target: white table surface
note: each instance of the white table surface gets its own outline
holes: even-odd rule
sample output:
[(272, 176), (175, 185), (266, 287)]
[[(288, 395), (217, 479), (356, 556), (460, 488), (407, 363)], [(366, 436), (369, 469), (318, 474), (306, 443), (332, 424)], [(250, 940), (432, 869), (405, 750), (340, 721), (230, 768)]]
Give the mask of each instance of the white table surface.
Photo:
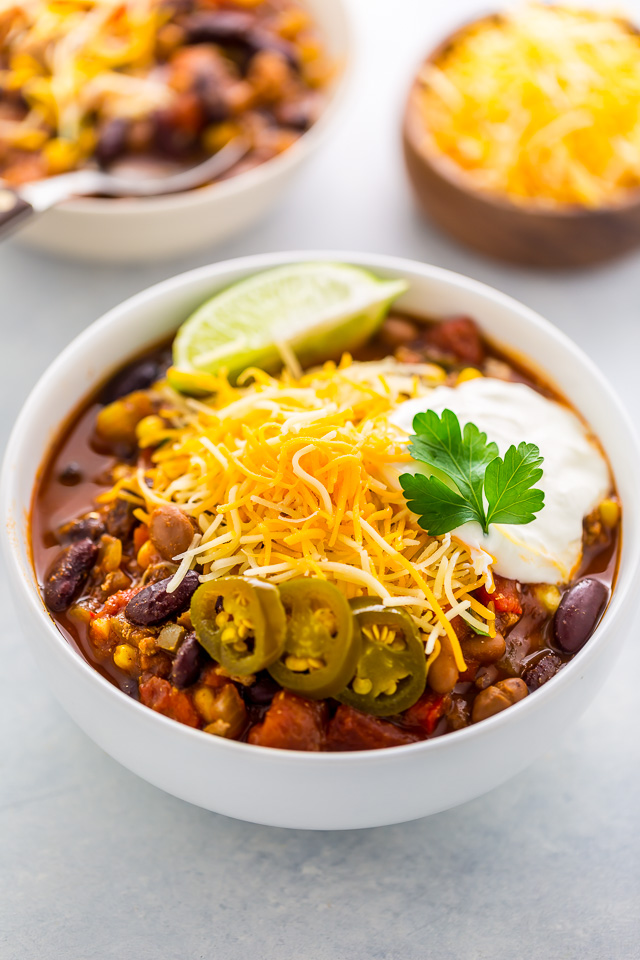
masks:
[[(575, 729), (521, 776), (483, 798), (432, 818), (399, 826), (339, 834), (286, 831), (249, 825), (205, 812), (166, 795), (121, 768), (85, 737), (53, 700), (26, 647), (4, 580), (0, 578), (1, 642), (0, 731), (0, 955), (7, 960), (210, 960), (422, 960), (427, 957), (442, 960), (636, 960), (640, 955), (640, 711), (636, 628), (609, 681)], [(482, 5), (472, 0), (353, 0), (359, 36), (359, 56), (352, 94), (331, 138), (270, 220), (234, 242), (185, 260), (142, 267), (81, 265), (34, 254), (11, 241), (0, 248), (2, 440), (33, 383), (58, 351), (79, 331), (113, 305), (157, 280), (211, 260), (269, 250), (324, 247), (394, 253), (442, 265), (495, 285), (537, 309), (573, 337), (605, 369), (637, 419), (640, 406), (640, 256), (582, 273), (542, 273), (504, 267), (462, 250), (422, 222), (415, 213), (404, 181), (398, 145), (398, 116), (410, 75), (421, 53), (445, 30)]]

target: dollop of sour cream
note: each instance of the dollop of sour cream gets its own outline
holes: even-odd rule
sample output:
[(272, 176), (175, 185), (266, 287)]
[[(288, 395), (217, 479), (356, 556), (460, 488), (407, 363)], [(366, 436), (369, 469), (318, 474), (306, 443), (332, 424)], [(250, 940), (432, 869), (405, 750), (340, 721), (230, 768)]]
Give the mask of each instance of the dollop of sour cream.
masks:
[[(545, 505), (532, 522), (523, 525), (491, 524), (487, 536), (478, 522), (468, 522), (451, 533), (473, 551), (484, 550), (493, 557), (493, 570), (500, 575), (523, 582), (567, 583), (576, 571), (582, 555), (583, 518), (596, 507), (612, 488), (608, 464), (584, 425), (569, 409), (543, 396), (524, 384), (483, 377), (464, 382), (455, 388), (438, 386), (430, 394), (401, 403), (388, 419), (409, 434), (413, 433), (412, 423), (416, 414), (430, 408), (438, 413), (450, 408), (457, 416), (462, 426), (471, 421), (492, 441), (496, 442), (502, 457), (511, 444), (518, 446), (522, 441), (537, 444), (544, 459), (543, 476), (537, 485), (545, 491)], [(418, 473), (419, 467), (412, 464), (407, 470)]]

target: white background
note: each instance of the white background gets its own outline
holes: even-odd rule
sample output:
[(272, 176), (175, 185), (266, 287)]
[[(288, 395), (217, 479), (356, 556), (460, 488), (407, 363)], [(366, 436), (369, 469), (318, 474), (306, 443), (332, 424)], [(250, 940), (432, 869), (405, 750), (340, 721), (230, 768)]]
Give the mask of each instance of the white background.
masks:
[[(15, 960), (171, 960), (214, 957), (218, 960), (424, 960), (512, 960), (636, 960), (640, 954), (639, 666), (637, 628), (605, 688), (573, 732), (520, 777), (482, 799), (427, 820), (401, 826), (343, 834), (289, 832), (243, 824), (201, 811), (163, 794), (124, 770), (86, 739), (53, 700), (25, 647), (4, 580), (0, 577), (0, 956)], [(56, 353), (78, 332), (108, 308), (151, 283), (196, 265), (240, 254), (280, 249), (329, 248), (380, 251), (440, 264), (497, 286), (541, 312), (576, 340), (605, 369), (637, 421), (640, 404), (640, 255), (585, 273), (536, 272), (501, 266), (461, 249), (424, 223), (414, 211), (404, 178), (399, 147), (400, 114), (410, 78), (421, 56), (439, 37), (471, 13), (485, 12), (484, 4), (466, 0), (351, 0), (359, 38), (353, 89), (330, 139), (268, 222), (230, 244), (178, 261), (146, 267), (102, 267), (55, 261), (5, 241), (0, 250), (0, 380), (3, 441), (28, 390)]]

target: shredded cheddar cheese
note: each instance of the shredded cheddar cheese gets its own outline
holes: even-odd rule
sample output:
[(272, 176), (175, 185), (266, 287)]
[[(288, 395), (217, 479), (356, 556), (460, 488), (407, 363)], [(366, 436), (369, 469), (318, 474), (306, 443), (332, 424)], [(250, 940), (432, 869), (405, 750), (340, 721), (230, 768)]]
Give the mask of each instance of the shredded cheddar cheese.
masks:
[(477, 22), (462, 32), (435, 62), (425, 64), (420, 75), (421, 90), (418, 99), (428, 142), (466, 174), (481, 189), (510, 196), (514, 201), (600, 206), (619, 202), (628, 190), (640, 186), (640, 37), (627, 21), (612, 15), (586, 10), (532, 3)]
[(422, 633), (429, 662), (433, 661), (444, 633), (450, 638), (459, 670), (466, 666), (451, 620), (459, 615), (478, 631), (493, 635), (495, 614), (469, 595), (483, 584), (492, 585), (489, 558), (477, 550), (474, 556), (450, 535), (430, 538), (409, 511), (397, 477), (409, 459), (405, 434), (387, 420), (389, 411), (409, 397), (424, 395), (443, 378), (442, 368), (429, 364), (399, 364), (392, 360), (359, 364), (345, 357), (339, 367), (332, 363), (298, 377), (288, 370), (278, 379), (257, 370), (246, 371), (235, 389), (221, 376), (212, 399), (204, 401), (180, 396), (165, 381), (154, 388), (161, 414), (146, 417), (137, 425), (139, 445), (154, 450), (149, 469), (118, 467), (113, 488), (101, 498), (103, 502), (125, 497), (137, 505), (136, 514), (143, 522), (155, 506), (173, 502), (196, 520), (200, 530), (186, 552), (174, 559), (179, 565), (170, 587), (175, 589), (189, 569), (197, 569), (203, 582), (232, 573), (262, 577), (275, 584), (300, 576), (326, 577), (349, 597), (375, 595), (385, 604), (405, 607)]
[(466, 666), (451, 620), (458, 615), (481, 632), (493, 633), (494, 614), (469, 594), (492, 579), (486, 556), (474, 556), (450, 535), (430, 538), (408, 509), (397, 477), (409, 459), (405, 433), (389, 422), (387, 414), (407, 397), (424, 395), (443, 378), (441, 368), (428, 364), (409, 366), (391, 361), (358, 364), (345, 357), (339, 367), (332, 363), (296, 378), (290, 371), (275, 379), (255, 369), (246, 373), (236, 389), (220, 376), (215, 394), (206, 401), (180, 396), (165, 381), (153, 388), (161, 406), (160, 415), (148, 416), (138, 424), (139, 445), (154, 450), (149, 469), (120, 468), (114, 487), (101, 497), (104, 502), (127, 495), (138, 504), (137, 515), (143, 519), (157, 504), (174, 503), (197, 521), (199, 529), (188, 551), (174, 559), (179, 565), (171, 587), (175, 588), (189, 569), (197, 568), (202, 582), (232, 573), (263, 578), (277, 584), (302, 575), (329, 579), (348, 597), (375, 595), (385, 604), (405, 607), (422, 633), (427, 657), (432, 658), (444, 633), (450, 638), (460, 671)]

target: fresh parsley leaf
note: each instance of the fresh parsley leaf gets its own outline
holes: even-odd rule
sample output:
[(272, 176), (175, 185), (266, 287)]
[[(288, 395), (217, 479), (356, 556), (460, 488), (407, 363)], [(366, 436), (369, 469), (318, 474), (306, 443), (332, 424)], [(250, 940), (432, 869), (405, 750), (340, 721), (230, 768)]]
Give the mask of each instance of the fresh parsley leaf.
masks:
[(486, 467), (499, 453), (497, 444), (487, 442), (487, 436), (471, 423), (466, 424), (462, 433), (458, 418), (452, 411), (445, 409), (440, 417), (432, 410), (417, 414), (413, 421), (414, 434), (410, 439), (409, 451), (413, 458), (423, 462), (443, 472), (453, 483), (462, 496), (479, 516), (484, 517), (483, 484)]
[(436, 477), (427, 477), (421, 474), (402, 474), (400, 478), (404, 494), (407, 499), (409, 509), (419, 515), (419, 525), (433, 536), (441, 535), (468, 521), (477, 519), (474, 509), (463, 496), (456, 492)]
[(544, 507), (544, 492), (538, 488), (530, 489), (541, 479), (543, 472), (539, 465), (544, 461), (537, 445), (521, 442), (517, 448), (512, 445), (507, 451), (503, 459), (497, 458), (487, 466), (484, 482), (484, 488), (488, 505), (485, 523), (527, 524), (534, 519), (534, 514)]
[(470, 520), (478, 521), (486, 534), (490, 523), (524, 524), (532, 521), (544, 505), (544, 492), (533, 485), (544, 475), (540, 465), (544, 462), (536, 445), (524, 443), (510, 447), (503, 458), (499, 457), (498, 447), (472, 423), (467, 423), (462, 431), (457, 417), (451, 410), (444, 410), (440, 417), (433, 410), (417, 415), (413, 422), (414, 434), (410, 439), (409, 451), (414, 459), (427, 465), (439, 475), (404, 474), (399, 478), (410, 510), (419, 516), (419, 525), (433, 535), (441, 535)]

